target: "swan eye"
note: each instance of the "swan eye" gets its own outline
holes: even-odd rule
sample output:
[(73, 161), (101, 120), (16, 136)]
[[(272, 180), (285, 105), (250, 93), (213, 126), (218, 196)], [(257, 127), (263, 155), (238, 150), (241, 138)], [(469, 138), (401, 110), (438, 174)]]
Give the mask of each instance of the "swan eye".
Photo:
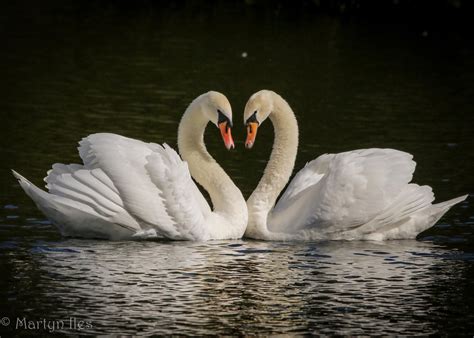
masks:
[(260, 124), (258, 120), (257, 119), (256, 114), (257, 116), (257, 111), (256, 111), (247, 119), (246, 123), (248, 124), (251, 123), (255, 123)]
[(218, 115), (218, 125), (224, 122), (227, 122), (227, 126), (230, 127), (232, 127), (232, 122), (230, 120), (221, 110), (217, 109)]

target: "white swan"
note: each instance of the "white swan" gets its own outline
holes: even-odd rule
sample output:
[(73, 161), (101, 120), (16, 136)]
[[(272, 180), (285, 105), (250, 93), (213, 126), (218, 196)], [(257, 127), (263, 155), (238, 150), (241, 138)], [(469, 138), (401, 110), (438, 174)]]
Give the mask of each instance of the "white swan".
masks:
[(247, 201), (249, 220), (245, 236), (259, 239), (276, 240), (299, 239), (303, 240), (336, 239), (354, 240), (358, 239), (371, 240), (402, 239), (415, 238), (417, 234), (433, 225), (451, 206), (464, 200), (467, 195), (437, 204), (432, 204), (434, 196), (430, 187), (410, 183), (415, 167), (411, 154), (391, 149), (364, 149), (335, 154), (325, 154), (310, 162), (298, 172), (275, 206), (276, 199), (288, 181), (293, 169), (298, 147), (298, 127), (294, 113), (286, 101), (274, 91), (262, 90), (251, 96), (245, 107), (244, 120), (248, 129), (246, 148), (252, 148), (258, 127), (268, 116), (274, 125), (275, 138), (272, 153), (260, 182)]
[[(212, 91), (198, 97), (189, 105), (180, 122), (178, 133), (178, 145), (183, 161), (176, 152), (167, 145), (147, 143), (113, 134), (93, 134), (81, 140), (78, 150), (84, 164), (54, 164), (45, 179), (49, 193), (42, 190), (17, 173), (13, 173), (26, 193), (31, 197), (38, 207), (59, 229), (63, 235), (94, 238), (127, 239), (138, 235), (180, 240), (234, 239), (242, 237), (248, 220), (246, 203), (240, 191), (207, 151), (203, 139), (204, 130), (209, 121), (219, 127), (227, 149), (234, 146), (230, 130), (232, 118), (231, 106), (224, 95)], [(214, 208), (213, 212), (189, 174), (209, 192)]]

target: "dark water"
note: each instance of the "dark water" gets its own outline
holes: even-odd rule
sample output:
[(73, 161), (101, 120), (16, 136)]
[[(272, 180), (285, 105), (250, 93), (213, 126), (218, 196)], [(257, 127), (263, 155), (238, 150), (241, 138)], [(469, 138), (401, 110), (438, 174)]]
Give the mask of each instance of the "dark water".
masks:
[[(17, 318), (48, 322), (63, 321), (65, 327), (54, 332), (120, 333), (245, 334), (267, 333), (386, 334), (474, 334), (474, 177), (474, 142), (472, 136), (474, 117), (474, 45), (471, 37), (461, 31), (396, 21), (381, 24), (362, 16), (332, 16), (301, 8), (246, 5), (240, 2), (212, 2), (206, 5), (191, 1), (162, 6), (146, 2), (134, 4), (51, 2), (46, 6), (38, 3), (4, 5), (0, 15), (0, 96), (0, 267), (1, 333), (46, 333), (46, 329), (15, 329)], [(91, 133), (105, 131), (175, 146), (177, 125), (183, 110), (195, 96), (211, 89), (225, 92), (233, 106), (237, 150), (227, 153), (216, 130), (210, 126), (205, 138), (209, 149), (248, 197), (258, 181), (271, 150), (272, 130), (269, 124), (261, 129), (253, 151), (243, 149), (245, 131), (240, 122), (245, 102), (254, 91), (265, 88), (282, 93), (298, 115), (301, 137), (296, 169), (320, 154), (369, 147), (392, 147), (413, 153), (418, 163), (414, 181), (432, 186), (439, 201), (469, 193), (469, 200), (457, 206), (415, 241), (385, 242), (269, 243), (249, 240), (199, 243), (89, 241), (61, 238), (14, 181), (8, 169), (14, 168), (38, 185), (53, 162), (78, 162), (77, 141)], [(6, 316), (11, 324), (2, 327)]]
[[(8, 252), (7, 272), (10, 277), (9, 303), (13, 305), (10, 318), (62, 320), (68, 332), (106, 333), (209, 334), (301, 333), (340, 334), (431, 334), (439, 332), (472, 332), (472, 281), (466, 279), (473, 275), (474, 255), (426, 243), (411, 241), (380, 243), (272, 243), (252, 241), (234, 241), (203, 243), (108, 242), (100, 241), (68, 240), (49, 242), (30, 239), (17, 243), (9, 242), (2, 250)], [(81, 330), (69, 330), (70, 317), (89, 324)]]

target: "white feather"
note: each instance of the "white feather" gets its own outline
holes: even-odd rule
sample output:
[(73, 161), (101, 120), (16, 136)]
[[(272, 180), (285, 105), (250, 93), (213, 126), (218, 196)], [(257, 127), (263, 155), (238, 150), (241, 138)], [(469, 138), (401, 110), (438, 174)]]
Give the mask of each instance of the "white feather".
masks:
[(147, 158), (158, 146), (118, 135), (105, 133), (91, 135), (80, 141), (79, 154), (84, 162), (84, 166), (89, 169), (100, 168), (112, 181), (129, 213), (145, 228), (155, 227), (158, 223), (162, 232), (172, 235), (174, 231), (174, 223), (167, 213), (159, 190), (153, 183), (145, 167), (147, 163)]
[[(197, 240), (239, 238), (243, 235), (247, 221), (247, 211), (245, 201), (240, 191), (222, 169), (207, 152), (203, 140), (204, 129), (209, 121), (208, 111), (216, 111), (217, 106), (230, 113), (230, 104), (223, 94), (211, 91), (202, 95), (193, 101), (183, 115), (178, 132), (178, 143), (183, 156), (187, 155), (201, 184), (206, 188), (212, 199), (219, 202), (213, 212), (192, 179), (186, 162), (182, 161), (179, 155), (166, 144), (162, 146), (107, 133), (93, 134), (81, 140), (78, 150), (84, 164), (54, 164), (45, 179), (48, 193), (38, 188), (19, 174), (13, 172), (22, 187), (42, 211), (60, 230), (63, 235), (117, 239), (155, 237), (179, 240)], [(225, 191), (219, 191), (218, 186), (226, 186)]]
[[(346, 239), (366, 239), (413, 238), (420, 232), (433, 225), (433, 222), (425, 222), (424, 227), (416, 226), (411, 232), (405, 224), (411, 224), (411, 218), (424, 214), (431, 215), (427, 210), (433, 207), (434, 196), (430, 187), (409, 184), (416, 165), (410, 154), (391, 149), (363, 149), (337, 154), (326, 154), (307, 164), (295, 177), (269, 216), (268, 226), (270, 231), (284, 233), (293, 233), (300, 231), (308, 237), (315, 238)], [(406, 229), (399, 232), (393, 229)]]
[(210, 238), (209, 230), (204, 226), (206, 217), (211, 213), (209, 206), (205, 203), (206, 208), (202, 208), (199, 196), (203, 199), (202, 194), (196, 194), (199, 190), (193, 181), (190, 175), (187, 164), (181, 160), (175, 151), (165, 144), (162, 148), (158, 150), (147, 158), (148, 161), (147, 168), (153, 183), (158, 187), (161, 192), (166, 209), (176, 225), (177, 233), (175, 239), (185, 239), (206, 240)]
[[(45, 179), (49, 194), (36, 187), (20, 175), (14, 173), (27, 193), (44, 213), (56, 224), (60, 225), (63, 234), (86, 237), (96, 237), (119, 238), (136, 236), (139, 232), (149, 234), (151, 229), (155, 236), (181, 240), (205, 240), (211, 238), (205, 224), (211, 212), (210, 208), (191, 177), (186, 163), (182, 161), (178, 154), (167, 145), (147, 144), (143, 142), (112, 134), (95, 134), (87, 137), (80, 142), (79, 152), (84, 161), (84, 165), (73, 164), (69, 165), (55, 163)], [(115, 236), (108, 233), (113, 231), (97, 231), (107, 225), (113, 229), (118, 225), (129, 230), (126, 235)], [(80, 234), (78, 223), (83, 223), (86, 218), (89, 223)], [(69, 212), (67, 207), (71, 207), (79, 211)], [(72, 223), (74, 231), (70, 230)]]
[(279, 200), (274, 207), (278, 194), (290, 176), (289, 166), (294, 164), (298, 145), (295, 137), (298, 133), (298, 127), (293, 112), (287, 103), (276, 93), (264, 90), (253, 95), (246, 106), (246, 116), (263, 107), (272, 106), (270, 117), (275, 129), (276, 137), (271, 157), (261, 181), (248, 200), (249, 220), (246, 235), (253, 238), (278, 240), (299, 239), (307, 240), (324, 239), (345, 239), (349, 240), (364, 239), (378, 240), (415, 238), (417, 234), (433, 225), (451, 206), (464, 200), (467, 195), (445, 202), (433, 205), (434, 196), (431, 187), (410, 183), (416, 164), (412, 159), (412, 155), (398, 150), (377, 148), (356, 150), (337, 154), (325, 154), (310, 162), (296, 174)]
[[(62, 194), (48, 193), (38, 188), (21, 175), (13, 171), (14, 176), (18, 179), (21, 186), (30, 198), (34, 201), (37, 206), (59, 229), (64, 236), (71, 236), (95, 238), (104, 238), (117, 240), (131, 237), (140, 228), (136, 221), (130, 217), (124, 209), (117, 209), (116, 213), (111, 214), (109, 210), (102, 209), (101, 206), (89, 203), (91, 198), (79, 192), (66, 189), (60, 190), (67, 193)], [(51, 180), (58, 178), (56, 173), (48, 177)], [(67, 179), (72, 181), (71, 176)]]

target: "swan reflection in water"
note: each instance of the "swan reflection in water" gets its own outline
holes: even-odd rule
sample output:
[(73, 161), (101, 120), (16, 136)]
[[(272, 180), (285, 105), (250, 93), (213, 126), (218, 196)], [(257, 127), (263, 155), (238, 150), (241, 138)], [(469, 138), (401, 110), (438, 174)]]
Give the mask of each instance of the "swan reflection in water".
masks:
[[(95, 326), (87, 332), (95, 333), (114, 332), (131, 333), (138, 332), (198, 334), (275, 333), (293, 332), (359, 334), (402, 332), (408, 334), (436, 332), (437, 325), (443, 325), (443, 319), (456, 310), (456, 298), (462, 297), (458, 283), (470, 265), (465, 263), (473, 258), (457, 251), (448, 251), (433, 244), (413, 241), (292, 243), (279, 242), (235, 241), (199, 243), (183, 242), (113, 242), (66, 240), (62, 242), (40, 245), (33, 250), (22, 268), (37, 270), (34, 274), (23, 271), (18, 263), (17, 276), (26, 279), (33, 274), (38, 278), (23, 292), (31, 294), (26, 298), (41, 303), (35, 308), (51, 318), (74, 317), (90, 320)], [(44, 299), (51, 300), (46, 305)]]

